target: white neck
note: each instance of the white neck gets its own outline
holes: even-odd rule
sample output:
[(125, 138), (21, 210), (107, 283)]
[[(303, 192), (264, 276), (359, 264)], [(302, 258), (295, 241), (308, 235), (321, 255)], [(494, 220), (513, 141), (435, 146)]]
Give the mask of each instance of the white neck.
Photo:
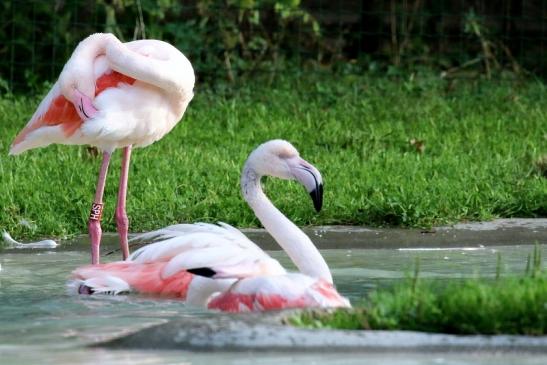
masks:
[(262, 187), (260, 182), (261, 176), (257, 174), (253, 168), (247, 163), (244, 168), (241, 180), (241, 185), (243, 196), (253, 210), (256, 216), (265, 228), (273, 237), (276, 241), (284, 250), (302, 273), (315, 278), (321, 278), (332, 283), (332, 276), (326, 262), (307, 235), (277, 209), (266, 196), (262, 191)]

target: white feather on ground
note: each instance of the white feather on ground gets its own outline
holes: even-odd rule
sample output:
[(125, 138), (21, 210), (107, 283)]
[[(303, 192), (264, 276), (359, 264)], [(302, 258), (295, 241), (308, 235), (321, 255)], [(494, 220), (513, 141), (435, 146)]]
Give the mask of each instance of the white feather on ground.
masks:
[(7, 244), (9, 248), (24, 249), (37, 249), (56, 248), (59, 244), (54, 241), (49, 239), (35, 242), (23, 243), (14, 240), (6, 230), (2, 234), (3, 239)]

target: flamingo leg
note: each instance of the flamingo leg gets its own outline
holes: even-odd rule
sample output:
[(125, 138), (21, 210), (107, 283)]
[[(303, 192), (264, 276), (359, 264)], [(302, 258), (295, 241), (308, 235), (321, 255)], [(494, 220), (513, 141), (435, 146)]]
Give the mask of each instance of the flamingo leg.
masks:
[(94, 202), (91, 209), (88, 223), (88, 227), (91, 243), (91, 260), (92, 264), (99, 264), (99, 252), (102, 233), (100, 222), (102, 214), (103, 204), (103, 200), (102, 202), (108, 168), (111, 156), (111, 152), (103, 152), (103, 158), (99, 174)]
[(126, 203), (127, 187), (129, 168), (129, 164), (132, 148), (131, 144), (123, 149), (122, 165), (121, 170), (118, 194), (118, 200), (116, 210), (116, 215), (117, 229), (119, 236), (123, 260), (126, 260), (129, 255), (128, 240), (128, 230), (129, 222), (126, 210)]

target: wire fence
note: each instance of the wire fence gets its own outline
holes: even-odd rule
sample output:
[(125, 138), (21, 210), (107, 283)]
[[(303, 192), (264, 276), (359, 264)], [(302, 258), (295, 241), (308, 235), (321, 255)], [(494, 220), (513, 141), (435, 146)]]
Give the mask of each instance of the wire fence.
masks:
[(484, 78), (515, 77), (525, 74), (547, 76), (545, 60), (547, 33), (547, 0), (502, 0), (498, 1), (474, 0), (392, 0), (388, 1), (342, 0), (196, 0), (188, 1), (166, 0), (3, 0), (0, 6), (0, 88), (7, 90), (29, 90), (46, 81), (54, 81), (77, 43), (90, 33), (103, 31), (112, 32), (125, 41), (147, 37), (166, 40), (181, 49), (193, 62), (199, 79), (203, 82), (225, 80), (233, 82), (260, 74), (275, 75), (316, 71), (368, 73), (384, 76), (425, 68), (440, 72), (445, 77), (480, 77)]

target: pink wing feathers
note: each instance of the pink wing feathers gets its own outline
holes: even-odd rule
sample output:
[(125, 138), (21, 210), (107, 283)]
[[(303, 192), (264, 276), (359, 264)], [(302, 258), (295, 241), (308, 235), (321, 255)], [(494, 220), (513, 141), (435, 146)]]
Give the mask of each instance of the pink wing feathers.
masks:
[(164, 296), (170, 296), (185, 299), (187, 294), (188, 288), (192, 280), (193, 275), (185, 271), (180, 271), (168, 277), (162, 275), (163, 269), (167, 262), (144, 263), (145, 264), (128, 261), (120, 261), (106, 264), (84, 266), (74, 271), (73, 275), (74, 279), (84, 282), (89, 279), (106, 278), (115, 278), (123, 280), (133, 290), (142, 293), (146, 293)]
[[(78, 130), (84, 121), (79, 116), (74, 105), (61, 94), (57, 83), (44, 100), (30, 121), (22, 131), (17, 135), (10, 149), (15, 150), (16, 146), (25, 140), (26, 136), (30, 133), (43, 127), (52, 126), (61, 126), (65, 137), (70, 137)], [(121, 83), (132, 85), (136, 80), (132, 78), (115, 71), (110, 71), (100, 76), (96, 81), (95, 97), (108, 88), (116, 87)]]

